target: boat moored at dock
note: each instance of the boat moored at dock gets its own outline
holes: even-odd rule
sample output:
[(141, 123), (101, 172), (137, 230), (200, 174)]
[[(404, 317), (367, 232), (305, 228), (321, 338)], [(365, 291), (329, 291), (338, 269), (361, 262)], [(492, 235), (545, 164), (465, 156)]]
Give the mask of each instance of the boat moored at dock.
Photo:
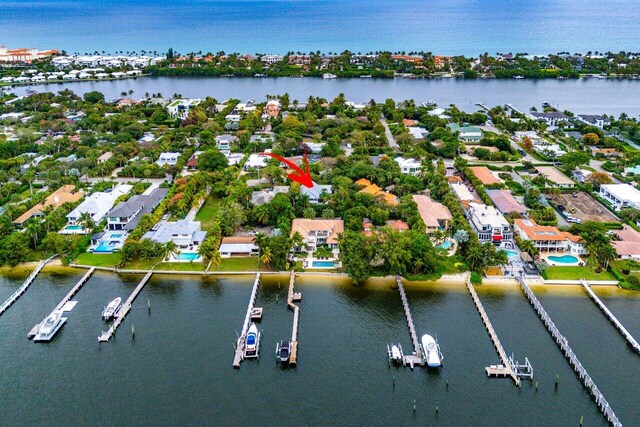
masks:
[(390, 347), (388, 344), (387, 347), (387, 354), (390, 362), (394, 364), (399, 364), (400, 366), (403, 362), (403, 356), (404, 356), (402, 348), (400, 344), (394, 344)]
[(115, 316), (117, 312), (121, 307), (122, 306), (121, 301), (122, 301), (121, 297), (117, 297), (108, 304), (105, 308), (102, 313), (102, 318), (106, 321), (110, 320)]
[(257, 327), (255, 323), (251, 323), (247, 333), (246, 338), (244, 352), (244, 358), (257, 358), (259, 349), (260, 334)]
[(282, 364), (286, 364), (289, 362), (291, 346), (291, 342), (287, 340), (282, 340), (277, 344), (276, 349), (276, 353), (277, 361)]
[(54, 310), (40, 325), (37, 334), (33, 337), (34, 342), (45, 342), (50, 341), (64, 324), (68, 318), (62, 317), (63, 311), (59, 310)]
[(443, 358), (441, 353), (440, 348), (437, 342), (431, 335), (426, 334), (421, 337), (421, 343), (427, 366), (430, 367), (440, 367), (442, 364), (442, 360)]

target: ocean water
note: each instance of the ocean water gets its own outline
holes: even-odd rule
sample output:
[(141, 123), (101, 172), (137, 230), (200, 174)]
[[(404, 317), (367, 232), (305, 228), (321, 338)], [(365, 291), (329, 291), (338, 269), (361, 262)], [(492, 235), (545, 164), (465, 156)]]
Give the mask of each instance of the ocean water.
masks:
[(69, 52), (164, 51), (171, 47), (182, 53), (193, 51), (233, 51), (256, 53), (320, 50), (324, 52), (335, 52), (347, 49), (364, 52), (377, 50), (432, 51), (437, 53), (476, 55), (483, 52), (522, 52), (533, 53), (635, 50), (640, 44), (640, 33), (637, 29), (640, 13), (636, 1), (628, 0), (438, 0), (194, 0), (187, 2), (175, 0), (160, 1), (144, 0), (0, 0), (0, 43), (13, 47), (22, 46), (63, 49)]

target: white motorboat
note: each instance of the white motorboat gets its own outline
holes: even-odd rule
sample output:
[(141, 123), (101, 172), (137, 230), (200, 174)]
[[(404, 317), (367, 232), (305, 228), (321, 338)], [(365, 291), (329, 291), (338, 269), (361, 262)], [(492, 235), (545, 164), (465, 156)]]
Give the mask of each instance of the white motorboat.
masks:
[(113, 318), (116, 314), (120, 307), (122, 306), (120, 297), (117, 297), (108, 304), (105, 308), (102, 313), (102, 316), (103, 320), (107, 321)]
[(372, 78), (372, 75), (361, 75), (360, 78)]
[(329, 73), (324, 73), (322, 76), (323, 79), (336, 79), (337, 77), (337, 75)]
[(400, 344), (396, 345), (397, 344), (392, 344), (391, 347), (387, 344), (387, 352), (389, 359), (390, 362), (396, 364), (402, 364), (403, 362), (403, 356), (404, 356), (402, 348)]
[(251, 323), (246, 336), (245, 344), (244, 357), (247, 358), (254, 358), (258, 357), (259, 346), (260, 334), (257, 327), (255, 323)]
[(281, 363), (284, 364), (289, 362), (290, 354), (290, 348), (291, 344), (290, 341), (284, 340), (281, 341), (281, 342), (277, 344), (276, 351), (277, 360)]
[(34, 342), (50, 341), (67, 320), (68, 319), (62, 316), (63, 312), (59, 310), (54, 311), (41, 323), (37, 333), (34, 338)]
[(514, 79), (524, 79), (525, 77), (521, 75), (518, 75), (514, 76)]
[(432, 336), (426, 334), (421, 337), (422, 348), (424, 353), (426, 357), (427, 366), (432, 367), (440, 367), (442, 363), (441, 364), (442, 356), (439, 346), (437, 342)]

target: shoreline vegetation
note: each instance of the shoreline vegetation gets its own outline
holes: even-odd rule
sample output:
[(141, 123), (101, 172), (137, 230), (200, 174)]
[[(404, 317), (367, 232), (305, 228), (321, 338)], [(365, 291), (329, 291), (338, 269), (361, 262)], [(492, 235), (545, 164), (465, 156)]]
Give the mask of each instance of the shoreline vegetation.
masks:
[[(113, 68), (106, 67), (108, 72), (141, 72), (142, 75), (101, 78), (67, 79), (36, 81), (2, 81), (0, 85), (28, 85), (85, 81), (115, 80), (151, 76), (176, 77), (266, 77), (369, 78), (385, 79), (400, 78), (526, 79), (572, 79), (585, 78), (640, 79), (640, 56), (631, 52), (591, 52), (570, 54), (566, 52), (544, 55), (532, 55), (525, 53), (498, 53), (491, 55), (484, 53), (477, 56), (450, 56), (436, 55), (430, 52), (398, 52), (380, 51), (364, 53), (345, 51), (341, 53), (301, 52), (289, 52), (285, 54), (255, 54), (196, 52), (181, 54), (170, 48), (163, 54), (154, 51), (155, 58), (145, 57), (146, 51), (128, 53), (148, 61), (131, 67), (125, 63)], [(114, 57), (89, 53), (70, 55), (64, 52), (28, 63), (18, 63), (6, 64), (0, 67), (0, 78), (24, 77), (23, 72), (29, 70), (41, 73), (50, 73), (55, 71), (87, 68), (85, 64), (101, 64)], [(55, 58), (67, 58), (68, 62), (61, 68)]]

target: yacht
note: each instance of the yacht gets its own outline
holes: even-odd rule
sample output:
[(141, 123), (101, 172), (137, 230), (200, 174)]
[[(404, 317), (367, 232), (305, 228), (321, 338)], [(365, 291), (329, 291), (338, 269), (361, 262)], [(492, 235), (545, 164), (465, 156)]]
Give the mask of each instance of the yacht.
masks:
[(283, 364), (287, 363), (289, 362), (290, 352), (290, 348), (291, 344), (290, 341), (284, 340), (281, 341), (281, 342), (277, 344), (276, 351), (277, 360)]
[(34, 342), (50, 341), (67, 320), (68, 319), (62, 316), (63, 312), (60, 310), (56, 310), (51, 313), (40, 325), (38, 332), (34, 338)]
[(263, 78), (268, 76), (266, 74), (258, 73), (253, 76), (257, 78)]
[(360, 78), (372, 78), (372, 75), (361, 75)]
[(113, 318), (116, 314), (120, 307), (122, 306), (120, 297), (117, 297), (108, 304), (104, 309), (102, 313), (102, 316), (103, 320), (107, 321)]
[(260, 334), (257, 327), (255, 323), (251, 323), (246, 336), (244, 355), (245, 358), (257, 358), (258, 356), (259, 346)]
[(323, 79), (336, 79), (337, 77), (337, 75), (329, 73), (324, 73), (322, 76)]
[(524, 76), (520, 75), (517, 75), (513, 78), (516, 79), (524, 79)]
[(427, 360), (427, 366), (432, 367), (440, 367), (441, 365), (442, 355), (438, 344), (432, 336), (426, 334), (421, 337), (422, 348)]

